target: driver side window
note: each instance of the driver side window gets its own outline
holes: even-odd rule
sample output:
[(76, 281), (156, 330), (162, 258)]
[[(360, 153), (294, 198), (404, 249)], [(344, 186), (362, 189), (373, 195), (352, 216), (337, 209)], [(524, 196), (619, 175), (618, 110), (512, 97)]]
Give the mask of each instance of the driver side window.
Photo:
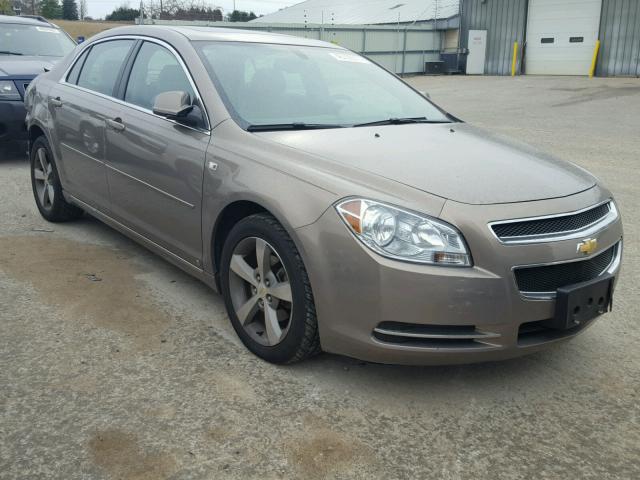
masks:
[(189, 94), (192, 103), (195, 97), (193, 89), (181, 65), (173, 54), (165, 48), (157, 44), (149, 42), (144, 42), (137, 55), (129, 77), (124, 100), (130, 103), (152, 111), (156, 96), (161, 93), (169, 91), (183, 91)]

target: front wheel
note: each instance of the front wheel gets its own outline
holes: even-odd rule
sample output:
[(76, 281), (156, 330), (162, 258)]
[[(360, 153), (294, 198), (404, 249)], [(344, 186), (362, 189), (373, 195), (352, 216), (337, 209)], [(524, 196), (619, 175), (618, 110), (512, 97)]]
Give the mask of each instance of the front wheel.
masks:
[(82, 215), (83, 211), (77, 207), (68, 203), (64, 198), (58, 172), (48, 141), (45, 136), (41, 136), (34, 141), (30, 153), (30, 164), (32, 188), (38, 210), (45, 219), (51, 222), (63, 222), (77, 219)]
[(227, 310), (233, 326), (245, 346), (256, 355), (270, 362), (280, 364), (297, 362), (320, 352), (320, 346), (313, 295), (306, 270), (297, 248), (283, 227), (269, 214), (256, 214), (241, 220), (230, 232), (223, 247), (221, 262), (221, 286)]

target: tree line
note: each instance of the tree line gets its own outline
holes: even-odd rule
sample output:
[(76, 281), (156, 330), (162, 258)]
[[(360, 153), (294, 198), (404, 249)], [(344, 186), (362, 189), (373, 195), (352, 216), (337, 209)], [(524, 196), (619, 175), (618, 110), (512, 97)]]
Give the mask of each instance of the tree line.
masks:
[(46, 18), (53, 19), (79, 20), (85, 18), (87, 13), (87, 0), (62, 0), (62, 3), (58, 0), (0, 0), (0, 14), (8, 15), (21, 14), (40, 15)]
[[(212, 7), (208, 5), (202, 0), (155, 0), (143, 2), (143, 5), (145, 18), (172, 20), (200, 20), (217, 21), (246, 22), (257, 18), (256, 13), (235, 10), (224, 15), (222, 11), (219, 7)], [(140, 10), (136, 8), (132, 8), (127, 5), (124, 5), (117, 8), (110, 14), (105, 17), (106, 20), (117, 21), (132, 21), (140, 16)]]
[[(219, 7), (213, 7), (206, 5), (205, 0), (146, 0), (143, 4), (145, 18), (173, 20), (195, 20), (245, 22), (255, 19), (257, 15), (253, 12), (235, 10), (225, 15)], [(87, 18), (87, 0), (0, 0), (0, 14), (11, 15), (17, 13), (39, 15), (49, 19), (82, 20)], [(127, 4), (123, 4), (105, 17), (106, 21), (133, 21), (140, 16), (140, 9), (132, 8)]]

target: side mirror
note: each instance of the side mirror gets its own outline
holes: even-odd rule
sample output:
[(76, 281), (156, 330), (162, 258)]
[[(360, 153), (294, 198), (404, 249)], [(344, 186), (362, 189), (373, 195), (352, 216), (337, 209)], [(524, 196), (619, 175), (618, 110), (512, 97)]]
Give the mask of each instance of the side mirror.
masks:
[(83, 43), (85, 41), (85, 37), (83, 36), (77, 36), (76, 39), (76, 43), (79, 44)]
[(156, 97), (153, 108), (153, 113), (170, 119), (175, 119), (186, 116), (193, 108), (189, 94), (183, 91), (170, 91), (161, 93)]
[(425, 91), (419, 91), (420, 94), (426, 98), (429, 99), (431, 98), (429, 93)]

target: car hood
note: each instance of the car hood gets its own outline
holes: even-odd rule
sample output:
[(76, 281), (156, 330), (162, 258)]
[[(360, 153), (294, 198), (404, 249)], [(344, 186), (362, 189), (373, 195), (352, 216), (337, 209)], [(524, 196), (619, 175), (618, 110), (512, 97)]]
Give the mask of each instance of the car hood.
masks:
[(445, 124), (412, 124), (371, 127), (297, 131), (265, 132), (257, 134), (264, 138), (323, 158), (330, 162), (338, 162), (450, 200), (471, 204), (489, 204), (531, 201), (568, 196), (592, 188), (596, 183), (595, 178), (578, 166), (549, 156), (522, 144), (496, 137), (490, 133), (463, 123)]
[(0, 55), (0, 77), (4, 76), (11, 77), (34, 77), (44, 72), (44, 68), (51, 68), (61, 59), (57, 57), (35, 56), (20, 56)]

